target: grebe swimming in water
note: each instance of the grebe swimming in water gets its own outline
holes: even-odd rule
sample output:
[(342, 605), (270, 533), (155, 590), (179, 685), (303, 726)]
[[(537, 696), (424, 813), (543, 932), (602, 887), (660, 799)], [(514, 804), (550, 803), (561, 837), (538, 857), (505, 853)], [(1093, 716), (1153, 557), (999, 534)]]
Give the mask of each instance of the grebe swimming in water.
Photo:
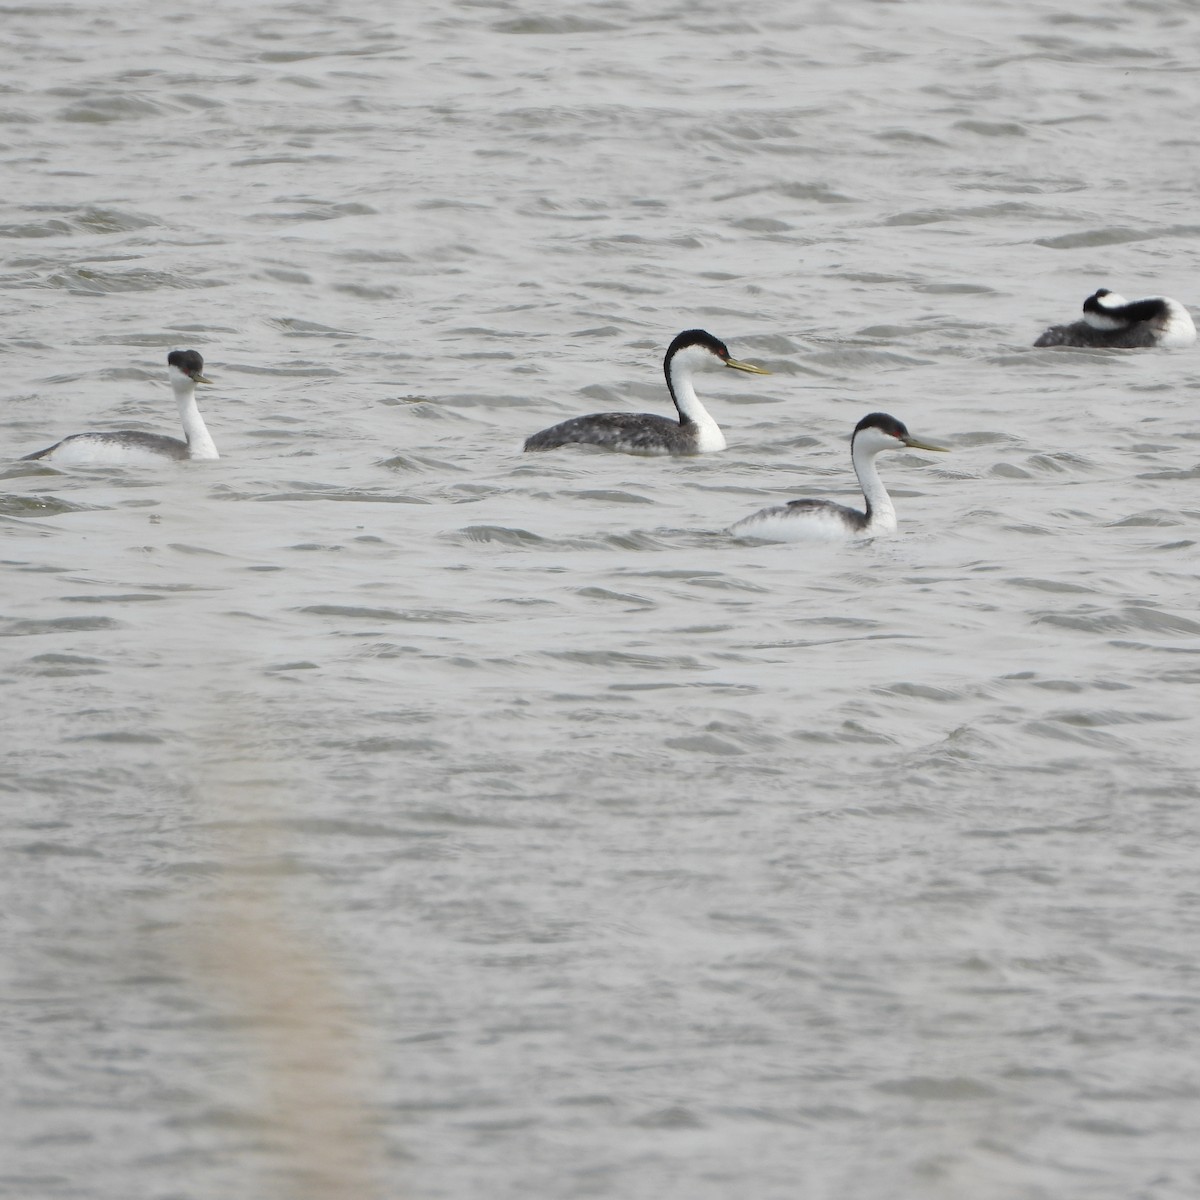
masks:
[(1083, 319), (1067, 325), (1050, 326), (1034, 343), (1035, 348), (1055, 346), (1133, 348), (1158, 347), (1171, 349), (1191, 346), (1196, 340), (1196, 330), (1192, 317), (1181, 303), (1165, 297), (1153, 296), (1132, 301), (1101, 287), (1083, 302)]
[(85, 433), (68, 436), (52, 446), (24, 457), (25, 461), (36, 460), (56, 465), (92, 466), (127, 465), (153, 465), (174, 460), (213, 460), (220, 457), (196, 404), (195, 391), (197, 384), (212, 383), (203, 375), (203, 358), (196, 350), (173, 350), (168, 355), (168, 376), (177, 402), (186, 440), (131, 430)]
[(672, 342), (665, 355), (664, 368), (668, 389), (679, 415), (677, 422), (659, 415), (616, 412), (593, 414), (570, 419), (533, 435), (524, 442), (524, 451), (540, 451), (578, 443), (596, 445), (620, 452), (643, 455), (694, 455), (725, 450), (726, 442), (721, 430), (697, 397), (692, 381), (694, 372), (725, 368), (758, 374), (771, 374), (765, 368), (733, 359), (724, 343), (706, 331), (695, 329), (680, 333)]
[(855, 428), (851, 441), (852, 463), (864, 493), (865, 512), (827, 500), (806, 498), (792, 501), (786, 505), (764, 509), (735, 523), (728, 531), (736, 536), (772, 541), (837, 540), (868, 537), (895, 532), (897, 524), (894, 506), (877, 470), (875, 459), (881, 452), (908, 448), (945, 453), (946, 448), (923, 442), (911, 436), (903, 423), (886, 413), (872, 413), (862, 419)]

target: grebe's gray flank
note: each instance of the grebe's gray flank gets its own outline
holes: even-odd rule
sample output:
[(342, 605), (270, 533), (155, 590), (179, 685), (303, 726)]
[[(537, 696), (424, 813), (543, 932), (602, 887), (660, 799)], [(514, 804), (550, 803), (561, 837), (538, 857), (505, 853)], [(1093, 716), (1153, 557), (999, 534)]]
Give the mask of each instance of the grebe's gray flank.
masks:
[(855, 472), (864, 493), (865, 512), (832, 501), (806, 498), (792, 501), (786, 505), (764, 509), (735, 523), (728, 531), (735, 536), (770, 541), (842, 540), (871, 537), (895, 532), (897, 524), (894, 506), (878, 472), (875, 459), (883, 451), (909, 449), (946, 452), (947, 448), (921, 441), (911, 435), (903, 423), (889, 414), (877, 412), (864, 417), (855, 428), (851, 441), (851, 456)]
[(678, 421), (654, 414), (613, 412), (575, 417), (530, 436), (524, 444), (524, 451), (548, 450), (571, 444), (590, 444), (630, 454), (686, 456), (717, 452), (726, 448), (725, 437), (698, 397), (692, 384), (695, 372), (727, 368), (757, 374), (771, 374), (764, 368), (732, 358), (725, 344), (704, 330), (694, 329), (678, 334), (665, 353), (664, 368), (668, 389), (678, 414)]

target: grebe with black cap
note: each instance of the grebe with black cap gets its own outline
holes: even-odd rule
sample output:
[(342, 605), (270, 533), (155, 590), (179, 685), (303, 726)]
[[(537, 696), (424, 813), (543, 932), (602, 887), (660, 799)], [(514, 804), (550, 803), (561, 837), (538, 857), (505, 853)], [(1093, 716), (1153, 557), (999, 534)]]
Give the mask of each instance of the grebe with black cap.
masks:
[(167, 461), (194, 460), (215, 460), (220, 456), (196, 404), (195, 391), (197, 384), (212, 383), (203, 373), (203, 357), (196, 350), (174, 350), (167, 355), (168, 375), (176, 400), (186, 440), (133, 430), (82, 433), (68, 436), (50, 447), (24, 457), (25, 461), (38, 460), (54, 465), (84, 466), (157, 465)]
[(678, 413), (677, 421), (656, 414), (612, 412), (575, 417), (530, 436), (524, 444), (524, 451), (548, 450), (571, 444), (590, 444), (629, 454), (682, 456), (718, 452), (727, 447), (723, 433), (697, 397), (692, 380), (696, 372), (726, 368), (763, 375), (771, 373), (762, 367), (733, 359), (724, 343), (704, 330), (692, 329), (676, 335), (665, 354), (664, 368), (668, 389)]
[(946, 448), (921, 441), (913, 437), (902, 422), (888, 414), (876, 412), (864, 417), (855, 428), (851, 441), (852, 463), (864, 494), (865, 512), (829, 500), (810, 498), (798, 499), (781, 506), (764, 509), (735, 523), (728, 531), (736, 536), (775, 542), (864, 538), (896, 532), (897, 522), (894, 506), (876, 467), (876, 458), (881, 452), (908, 448), (945, 453)]
[(1050, 326), (1035, 342), (1034, 347), (1091, 347), (1136, 348), (1158, 347), (1170, 349), (1190, 347), (1196, 340), (1196, 330), (1192, 317), (1182, 303), (1166, 297), (1153, 296), (1131, 301), (1105, 288), (1100, 288), (1083, 302), (1083, 319), (1066, 325)]

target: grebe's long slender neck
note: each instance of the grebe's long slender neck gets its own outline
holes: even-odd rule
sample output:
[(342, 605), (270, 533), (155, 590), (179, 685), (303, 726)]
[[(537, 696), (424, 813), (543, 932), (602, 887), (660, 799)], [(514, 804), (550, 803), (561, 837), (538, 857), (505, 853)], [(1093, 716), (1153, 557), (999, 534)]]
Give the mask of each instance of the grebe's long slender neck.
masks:
[(891, 533), (897, 530), (897, 519), (894, 505), (878, 471), (877, 464), (879, 450), (856, 438), (852, 452), (852, 462), (865, 498), (867, 522), (864, 533)]
[(683, 354), (677, 354), (667, 360), (664, 370), (669, 391), (682, 423), (695, 428), (699, 448), (706, 452), (716, 452), (726, 448), (726, 440), (715, 420), (711, 417), (697, 395), (693, 383), (693, 370)]
[(215, 444), (199, 411), (196, 400), (196, 382), (175, 368), (170, 367), (170, 377), (191, 459), (214, 460), (219, 457)]

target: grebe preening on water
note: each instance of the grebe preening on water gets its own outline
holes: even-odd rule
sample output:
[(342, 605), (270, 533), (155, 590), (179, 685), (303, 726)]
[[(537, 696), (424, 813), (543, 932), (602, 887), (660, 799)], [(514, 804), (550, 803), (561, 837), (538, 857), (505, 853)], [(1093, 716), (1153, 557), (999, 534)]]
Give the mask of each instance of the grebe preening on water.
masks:
[(851, 442), (852, 462), (865, 497), (865, 512), (823, 499), (799, 499), (782, 506), (765, 509), (735, 523), (729, 530), (735, 536), (773, 541), (834, 540), (869, 537), (895, 532), (897, 525), (895, 509), (876, 467), (876, 458), (881, 452), (908, 448), (945, 453), (946, 448), (923, 442), (911, 436), (903, 423), (886, 413), (872, 413), (861, 420), (855, 428)]
[(643, 455), (693, 455), (721, 451), (727, 446), (722, 432), (697, 397), (691, 379), (695, 372), (726, 367), (750, 373), (771, 374), (765, 368), (732, 359), (724, 343), (705, 331), (696, 329), (680, 333), (670, 344), (663, 362), (668, 388), (679, 415), (677, 422), (659, 415), (615, 412), (594, 414), (573, 418), (530, 436), (524, 444), (525, 451), (540, 451), (577, 443), (597, 445), (614, 451)]
[(197, 407), (195, 396), (196, 385), (212, 383), (203, 375), (203, 358), (196, 350), (173, 350), (168, 355), (168, 375), (177, 402), (186, 440), (131, 430), (85, 433), (68, 436), (52, 446), (24, 457), (25, 461), (36, 460), (56, 465), (93, 466), (154, 465), (173, 460), (216, 460), (219, 454)]
[(1066, 325), (1050, 326), (1034, 343), (1035, 348), (1052, 346), (1132, 348), (1160, 347), (1171, 349), (1191, 346), (1196, 340), (1196, 330), (1191, 316), (1181, 303), (1165, 297), (1153, 296), (1132, 301), (1101, 287), (1083, 302), (1083, 320)]

